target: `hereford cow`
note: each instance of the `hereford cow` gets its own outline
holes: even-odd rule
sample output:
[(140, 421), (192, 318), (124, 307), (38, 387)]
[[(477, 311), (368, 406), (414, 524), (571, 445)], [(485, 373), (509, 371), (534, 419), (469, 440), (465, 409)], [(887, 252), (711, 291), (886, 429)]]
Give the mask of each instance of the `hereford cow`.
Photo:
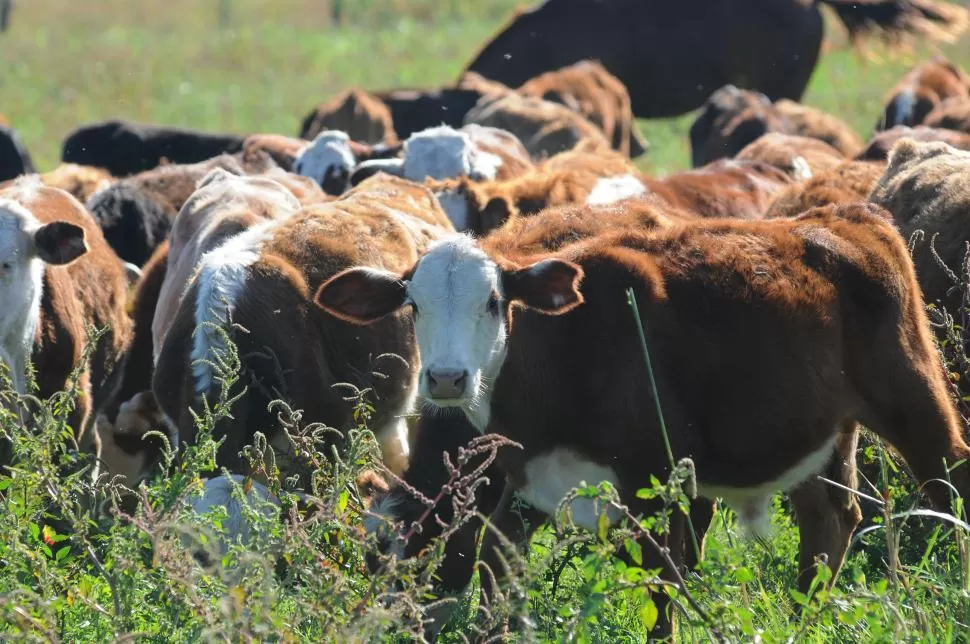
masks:
[(557, 70), (544, 73), (529, 80), (516, 89), (517, 93), (562, 104), (580, 114), (600, 128), (614, 149), (633, 159), (645, 154), (649, 146), (637, 128), (630, 101), (629, 93), (621, 81), (611, 74), (598, 61), (584, 60)]
[[(0, 191), (0, 216), (4, 223), (0, 249), (4, 311), (0, 321), (3, 326), (2, 360), (8, 366), (15, 391), (26, 394), (26, 371), (28, 359), (34, 366), (39, 397), (45, 398), (69, 388), (73, 369), (80, 368), (79, 393), (68, 416), (68, 424), (75, 432), (82, 452), (97, 451), (94, 432), (88, 431), (92, 416), (114, 389), (118, 373), (117, 367), (129, 341), (132, 326), (125, 309), (128, 282), (120, 260), (111, 250), (98, 227), (78, 201), (62, 190), (44, 186), (35, 174), (20, 179)], [(107, 329), (84, 363), (90, 326)], [(10, 453), (0, 455), (0, 464), (8, 464)]]
[(243, 153), (251, 154), (257, 150), (264, 152), (281, 168), (287, 171), (292, 171), (294, 163), (302, 150), (307, 146), (307, 140), (297, 139), (283, 135), (282, 134), (254, 134), (247, 137), (243, 143)]
[(880, 132), (872, 137), (865, 147), (855, 158), (861, 161), (887, 161), (890, 151), (897, 142), (903, 138), (908, 138), (922, 142), (941, 141), (961, 150), (970, 150), (970, 134), (947, 129), (933, 128), (921, 125), (916, 127), (902, 126), (896, 126), (891, 129)]
[[(134, 305), (135, 335), (125, 368), (125, 374), (116, 400), (98, 420), (103, 445), (112, 441), (107, 435), (113, 432), (125, 437), (139, 437), (150, 429), (161, 429), (165, 425), (151, 394), (151, 373), (161, 351), (166, 334), (178, 311), (182, 297), (204, 255), (225, 243), (231, 238), (261, 222), (286, 218), (296, 213), (302, 206), (291, 192), (275, 181), (262, 177), (239, 176), (217, 167), (203, 178), (174, 221), (170, 237), (165, 245), (164, 257), (158, 255), (147, 266), (137, 288)], [(131, 477), (131, 473), (115, 469), (115, 463), (104, 459), (110, 471)], [(153, 454), (147, 453), (144, 459), (151, 464)], [(115, 437), (115, 442), (122, 445), (125, 439)], [(149, 472), (142, 470), (134, 482)], [(136, 467), (145, 467), (146, 463), (138, 463)]]
[[(359, 267), (342, 271), (321, 285), (314, 299), (323, 310), (355, 324), (373, 324), (403, 309), (412, 309), (420, 356), (419, 393), (429, 406), (461, 410), (480, 433), (500, 433), (523, 447), (499, 451), (499, 463), (511, 487), (534, 508), (551, 515), (571, 488), (609, 481), (634, 515), (661, 511), (664, 501), (640, 499), (636, 494), (654, 476), (664, 479), (669, 469), (645, 363), (638, 334), (646, 336), (673, 455), (692, 458), (700, 496), (723, 498), (755, 533), (764, 529), (772, 493), (798, 486), (825, 468), (840, 437), (861, 423), (895, 445), (935, 505), (950, 509), (950, 480), (959, 495), (970, 493), (967, 467), (947, 471), (947, 465), (970, 457), (961, 421), (950, 398), (906, 244), (873, 204), (817, 208), (791, 220), (693, 222), (649, 232), (626, 231), (600, 236), (545, 254), (496, 251), (489, 237), (477, 242), (462, 234), (439, 240), (415, 265), (398, 272)], [(854, 525), (835, 538), (831, 519), (842, 514), (841, 506), (812, 508), (819, 521), (799, 522), (803, 549), (819, 546), (833, 568), (841, 563)], [(574, 523), (595, 531), (601, 514), (616, 523), (621, 513), (580, 496), (570, 506)], [(670, 516), (669, 556), (676, 567), (683, 561), (683, 516)], [(672, 574), (659, 554), (644, 542), (642, 567)], [(671, 632), (666, 595), (658, 592), (660, 637)], [(638, 329), (627, 305), (627, 288), (633, 288), (644, 326)], [(706, 310), (715, 302), (718, 316)]]
[(557, 153), (574, 148), (583, 140), (592, 140), (610, 148), (610, 143), (600, 128), (580, 114), (558, 103), (534, 97), (511, 93), (503, 96), (486, 96), (467, 113), (464, 123), (481, 125), (508, 131), (520, 140), (534, 160), (538, 161)]
[(365, 178), (379, 172), (384, 172), (419, 182), (429, 178), (437, 180), (465, 176), (477, 181), (490, 180), (502, 180), (521, 175), (533, 167), (529, 154), (518, 139), (508, 132), (495, 128), (476, 125), (466, 125), (457, 130), (448, 126), (439, 126), (412, 135), (404, 142), (400, 157), (367, 160), (358, 164), (349, 181), (355, 185)]
[(242, 474), (248, 469), (239, 453), (257, 431), (265, 432), (281, 463), (294, 456), (267, 403), (281, 398), (303, 412), (303, 423), (318, 422), (342, 430), (355, 426), (355, 399), (343, 382), (368, 391), (367, 400), (374, 408), (369, 424), (383, 443), (385, 460), (400, 472), (407, 454), (405, 415), (414, 400), (414, 377), (417, 361), (410, 322), (406, 315), (391, 316), (365, 332), (314, 308), (311, 297), (322, 282), (346, 267), (361, 264), (384, 270), (402, 270), (413, 263), (432, 241), (454, 230), (429, 191), (421, 186), (382, 174), (367, 180), (337, 200), (311, 206), (288, 218), (257, 224), (203, 256), (173, 318), (157, 358), (152, 388), (159, 407), (170, 425), (178, 430), (178, 443), (194, 443), (195, 425), (191, 413), (203, 395), (213, 401), (220, 391), (211, 363), (197, 361), (224, 347), (223, 336), (212, 325), (222, 326), (238, 349), (244, 383), (251, 385), (246, 395), (232, 406), (233, 419), (220, 422), (215, 435), (226, 439), (217, 454), (217, 465)]
[(944, 100), (953, 97), (970, 98), (970, 79), (964, 71), (941, 55), (935, 55), (909, 71), (890, 92), (882, 115), (876, 126), (876, 131), (886, 130), (899, 125), (915, 126), (923, 123), (924, 119)]
[(777, 168), (797, 181), (807, 180), (819, 172), (825, 172), (833, 169), (846, 159), (837, 149), (817, 139), (807, 137), (777, 133), (770, 133), (762, 136), (746, 146), (735, 156), (736, 160), (760, 161)]
[(778, 193), (794, 182), (790, 176), (773, 165), (759, 161), (722, 159), (693, 170), (673, 174), (659, 181), (653, 180), (648, 182), (648, 191), (665, 200), (672, 205), (686, 210), (705, 218), (761, 219)]
[(574, 0), (547, 0), (518, 11), (479, 51), (464, 69), (516, 88), (535, 76), (586, 59), (597, 60), (628, 88), (634, 113), (639, 119), (678, 116), (699, 107), (715, 89), (731, 83), (763, 92), (773, 100), (784, 98), (799, 100), (815, 67), (823, 39), (822, 3), (831, 7), (854, 38), (873, 28), (893, 36), (908, 32), (934, 39), (953, 40), (967, 28), (967, 10), (952, 4), (927, 0), (843, 0), (751, 2), (747, 0), (723, 0), (713, 7), (707, 0), (688, 0), (681, 2), (643, 2), (639, 0), (614, 0), (610, 2), (578, 2)]
[(358, 88), (351, 88), (339, 94), (329, 101), (320, 105), (308, 114), (301, 125), (300, 138), (306, 140), (313, 140), (323, 131), (334, 130), (345, 132), (353, 140), (369, 144), (380, 144), (395, 145), (398, 140), (390, 110), (386, 104), (377, 97)]
[(793, 217), (812, 208), (833, 204), (845, 204), (867, 201), (869, 194), (885, 169), (885, 163), (876, 161), (854, 161), (848, 160), (830, 170), (818, 173), (808, 180), (782, 189), (775, 197), (766, 211), (765, 218)]
[[(293, 171), (297, 174), (311, 179), (322, 188), (327, 195), (340, 196), (352, 185), (351, 176), (360, 164), (376, 160), (397, 159), (403, 151), (403, 144), (386, 145), (382, 144), (372, 146), (352, 140), (346, 133), (335, 130), (327, 130), (318, 134), (313, 141), (305, 145), (294, 160)], [(397, 168), (396, 161), (389, 164)], [(361, 176), (359, 180), (367, 177)]]
[(511, 217), (534, 214), (550, 206), (584, 203), (590, 199), (597, 204), (604, 204), (643, 195), (646, 189), (638, 171), (625, 156), (596, 142), (586, 142), (578, 148), (555, 155), (520, 176), (503, 181), (476, 181), (466, 176), (451, 180), (427, 182), (457, 230), (483, 234), (497, 227)]
[(201, 162), (221, 154), (240, 152), (245, 137), (227, 134), (217, 134), (188, 129), (138, 123), (121, 120), (110, 120), (80, 127), (71, 132), (64, 141), (61, 160), (65, 162), (100, 167), (117, 177), (123, 177), (155, 168), (165, 159), (172, 163), (185, 164)]

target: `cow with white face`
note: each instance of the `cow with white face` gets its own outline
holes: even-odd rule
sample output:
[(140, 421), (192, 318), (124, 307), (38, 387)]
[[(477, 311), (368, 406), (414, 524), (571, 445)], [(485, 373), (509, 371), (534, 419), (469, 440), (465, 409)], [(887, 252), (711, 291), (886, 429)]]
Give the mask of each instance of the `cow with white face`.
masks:
[(349, 136), (344, 131), (328, 130), (322, 132), (310, 143), (299, 152), (293, 164), (294, 173), (313, 179), (330, 195), (340, 195), (347, 189), (350, 174), (357, 164), (357, 160), (352, 150)]
[(419, 376), (419, 395), (436, 406), (462, 408), (479, 431), (484, 431), (489, 421), (490, 383), (496, 378), (505, 358), (510, 304), (514, 302), (547, 314), (563, 314), (583, 301), (575, 287), (583, 272), (576, 265), (559, 260), (547, 259), (523, 268), (503, 269), (468, 235), (456, 235), (436, 243), (416, 265), (409, 279), (403, 283), (399, 276), (368, 268), (349, 269), (320, 288), (317, 303), (332, 314), (353, 323), (369, 323), (406, 304), (413, 308), (415, 332), (422, 359), (422, 369)]
[[(398, 274), (359, 267), (339, 272), (319, 287), (314, 300), (325, 310), (351, 322), (368, 323), (411, 305), (421, 361), (420, 392), (433, 407), (460, 407), (477, 430), (501, 434), (523, 447), (499, 451), (498, 461), (512, 489), (538, 510), (551, 516), (572, 488), (609, 482), (632, 513), (650, 515), (662, 509), (658, 501), (637, 498), (637, 490), (668, 476), (670, 467), (653, 391), (659, 398), (673, 456), (692, 459), (700, 498), (722, 498), (749, 528), (759, 529), (775, 492), (790, 490), (801, 530), (799, 587), (807, 593), (818, 554), (838, 568), (860, 517), (830, 494), (807, 494), (819, 472), (827, 472), (836, 446), (861, 423), (893, 442), (936, 506), (950, 508), (950, 489), (933, 481), (948, 476), (946, 464), (970, 457), (962, 426), (945, 381), (908, 249), (883, 210), (868, 203), (812, 209), (796, 218), (772, 221), (696, 220), (648, 230), (623, 228), (543, 252), (532, 247), (525, 231), (500, 228), (478, 241), (458, 235), (438, 241), (408, 270)], [(594, 529), (602, 515), (612, 523), (619, 510), (580, 496), (569, 507), (576, 525)], [(673, 566), (685, 562), (684, 516), (672, 514), (667, 545)], [(643, 541), (643, 567), (677, 579), (664, 560)], [(960, 494), (970, 494), (970, 472), (956, 468), (948, 473)], [(643, 327), (638, 328), (628, 304), (628, 289), (634, 292)], [(652, 372), (648, 371), (641, 347), (641, 332), (651, 350)], [(671, 627), (662, 605), (658, 628), (664, 636)], [(556, 213), (548, 210), (529, 219), (537, 226)]]
[[(92, 411), (99, 409), (117, 379), (117, 366), (130, 339), (131, 322), (125, 310), (128, 282), (123, 264), (109, 247), (96, 222), (73, 196), (62, 190), (45, 186), (35, 174), (15, 181), (0, 189), (0, 328), (0, 357), (9, 369), (15, 391), (25, 394), (27, 363), (34, 363), (39, 396), (43, 399), (68, 388), (74, 368), (80, 368), (79, 396), (67, 419), (83, 451), (94, 446), (87, 430)], [(86, 362), (84, 350), (89, 327), (106, 328)], [(0, 466), (9, 458), (0, 444)]]

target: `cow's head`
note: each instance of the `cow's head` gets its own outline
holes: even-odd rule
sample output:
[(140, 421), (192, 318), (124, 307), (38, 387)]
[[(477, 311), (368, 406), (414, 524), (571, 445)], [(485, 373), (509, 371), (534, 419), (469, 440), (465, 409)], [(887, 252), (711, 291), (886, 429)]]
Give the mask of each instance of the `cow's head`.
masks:
[(347, 189), (351, 173), (357, 164), (357, 160), (352, 152), (349, 137), (345, 132), (334, 130), (328, 130), (321, 133), (297, 155), (293, 165), (294, 173), (314, 179), (328, 194), (340, 195)]
[(351, 268), (337, 274), (319, 288), (315, 300), (319, 306), (336, 317), (358, 324), (373, 322), (405, 306), (412, 307), (422, 366), (419, 381), (419, 394), (430, 403), (440, 407), (461, 407), (475, 421), (482, 416), (475, 411), (488, 410), (490, 381), (497, 376), (505, 356), (509, 317), (513, 304), (549, 315), (563, 314), (583, 302), (578, 286), (583, 274), (580, 267), (571, 262), (550, 258), (525, 266), (517, 266), (505, 260), (494, 261), (469, 235), (454, 235), (439, 241), (404, 275), (366, 267)]

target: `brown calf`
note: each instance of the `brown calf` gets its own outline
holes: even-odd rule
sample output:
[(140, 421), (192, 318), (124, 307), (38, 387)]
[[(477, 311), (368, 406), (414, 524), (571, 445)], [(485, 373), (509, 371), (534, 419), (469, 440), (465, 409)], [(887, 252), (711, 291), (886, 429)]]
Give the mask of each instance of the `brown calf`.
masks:
[(780, 99), (774, 103), (774, 107), (786, 120), (788, 124), (788, 133), (815, 139), (825, 142), (833, 147), (846, 157), (850, 157), (858, 153), (864, 145), (862, 138), (858, 133), (843, 120), (816, 108), (787, 99)]
[(179, 443), (193, 443), (196, 428), (190, 413), (204, 394), (211, 400), (220, 392), (211, 366), (197, 361), (224, 347), (224, 340), (209, 324), (225, 327), (229, 319), (241, 326), (226, 329), (231, 340), (237, 345), (248, 393), (233, 406), (233, 420), (219, 424), (215, 435), (227, 437), (217, 456), (217, 463), (233, 472), (245, 472), (247, 467), (239, 453), (257, 430), (265, 433), (283, 461), (293, 456), (291, 445), (267, 407), (271, 400), (282, 399), (303, 410), (303, 422), (321, 422), (341, 430), (354, 426), (354, 402), (343, 383), (371, 391), (366, 398), (375, 408), (369, 425), (383, 442), (389, 467), (401, 470), (407, 454), (405, 419), (414, 398), (414, 373), (418, 360), (407, 315), (391, 316), (366, 332), (313, 308), (311, 296), (323, 281), (346, 267), (361, 264), (387, 270), (403, 270), (417, 259), (430, 242), (453, 229), (427, 188), (385, 175), (378, 174), (337, 200), (307, 207), (289, 218), (261, 223), (230, 239), (215, 252), (204, 256), (181, 301), (158, 355), (152, 388), (161, 411), (179, 434)]
[(53, 170), (40, 175), (41, 181), (46, 185), (64, 190), (80, 201), (84, 203), (97, 191), (113, 183), (116, 179), (103, 169), (90, 166), (85, 166), (69, 163), (62, 163)]
[(878, 133), (872, 137), (865, 147), (855, 158), (861, 161), (887, 161), (890, 149), (902, 138), (909, 138), (920, 142), (941, 141), (961, 150), (970, 150), (970, 134), (950, 130), (919, 125), (915, 127), (903, 126), (896, 126), (891, 129)]
[[(814, 209), (792, 220), (691, 222), (650, 232), (622, 232), (598, 237), (543, 255), (495, 251), (490, 238), (449, 237), (433, 246), (413, 267), (398, 273), (357, 268), (341, 272), (322, 285), (315, 299), (324, 310), (361, 325), (375, 322), (405, 306), (416, 309), (415, 332), (422, 362), (418, 391), (429, 405), (462, 411), (479, 431), (504, 435), (524, 446), (498, 453), (509, 484), (535, 508), (551, 515), (572, 486), (609, 481), (634, 514), (656, 512), (659, 502), (639, 499), (635, 493), (654, 475), (663, 478), (669, 469), (636, 327), (627, 305), (626, 288), (635, 290), (674, 456), (693, 459), (700, 495), (724, 498), (753, 529), (764, 523), (772, 493), (797, 487), (825, 468), (838, 441), (860, 421), (898, 448), (936, 506), (949, 507), (949, 488), (931, 480), (947, 476), (962, 495), (970, 492), (966, 466), (947, 474), (946, 464), (970, 457), (961, 422), (949, 394), (906, 245), (875, 205), (860, 205)], [(816, 532), (832, 526), (803, 522), (799, 529), (810, 544), (827, 544), (828, 561), (835, 568), (841, 562), (852, 530), (830, 539)], [(619, 512), (579, 497), (570, 506), (576, 524), (595, 530), (601, 512), (614, 522)], [(683, 560), (683, 520), (674, 516), (666, 543), (675, 565)], [(643, 567), (665, 568), (660, 556), (645, 542)], [(664, 597), (661, 593), (660, 635), (671, 632)], [(842, 513), (841, 504), (814, 509), (821, 518)]]
[[(68, 419), (83, 452), (98, 451), (94, 432), (88, 431), (93, 412), (99, 410), (116, 385), (119, 364), (131, 336), (131, 322), (125, 310), (128, 281), (121, 261), (110, 249), (96, 223), (78, 201), (62, 190), (44, 186), (36, 175), (17, 180), (0, 191), (0, 217), (4, 221), (0, 244), (0, 271), (4, 275), (2, 300), (5, 307), (0, 319), (3, 329), (0, 356), (9, 369), (15, 391), (25, 393), (27, 360), (31, 360), (35, 369), (39, 395), (44, 398), (68, 388), (72, 370), (81, 367), (78, 397)], [(90, 327), (106, 328), (85, 365), (82, 361)], [(7, 454), (0, 462), (6, 464)]]

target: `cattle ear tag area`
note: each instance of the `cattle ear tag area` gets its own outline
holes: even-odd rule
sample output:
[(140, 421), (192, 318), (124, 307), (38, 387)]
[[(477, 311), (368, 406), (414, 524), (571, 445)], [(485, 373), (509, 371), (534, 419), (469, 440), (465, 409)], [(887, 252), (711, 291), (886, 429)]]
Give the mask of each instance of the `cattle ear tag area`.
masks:
[(70, 263), (88, 251), (84, 231), (81, 227), (65, 222), (54, 222), (41, 226), (34, 234), (34, 241), (38, 256), (46, 263), (54, 265), (62, 265)]

